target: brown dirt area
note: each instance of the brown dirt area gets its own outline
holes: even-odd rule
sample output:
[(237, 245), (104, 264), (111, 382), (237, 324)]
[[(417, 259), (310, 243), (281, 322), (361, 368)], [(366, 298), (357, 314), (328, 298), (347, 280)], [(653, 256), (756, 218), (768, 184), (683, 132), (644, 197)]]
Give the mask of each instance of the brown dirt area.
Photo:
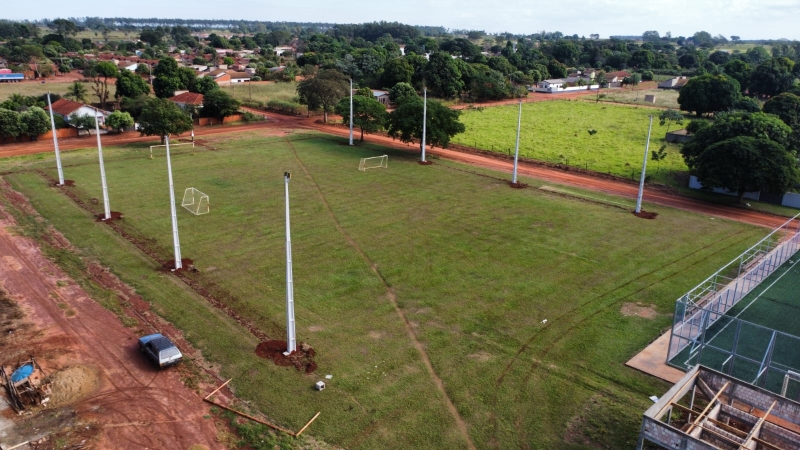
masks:
[(621, 309), (621, 313), (625, 316), (636, 316), (645, 318), (650, 319), (654, 319), (659, 315), (654, 306), (641, 303), (624, 303)]
[[(138, 335), (154, 331), (154, 327), (135, 314), (127, 319), (137, 325), (127, 329), (118, 317), (92, 300), (85, 290), (43, 255), (39, 246), (28, 238), (14, 234), (15, 224), (11, 215), (0, 204), (0, 284), (8, 297), (0, 301), (0, 363), (10, 368), (32, 355), (52, 382), (51, 402), (45, 407), (31, 409), (29, 415), (13, 416), (9, 408), (0, 408), (0, 445), (10, 447), (26, 440), (36, 441), (34, 448), (66, 448), (126, 449), (156, 448), (161, 449), (185, 449), (195, 445), (210, 449), (225, 448), (217, 441), (218, 425), (199, 395), (183, 384), (188, 367), (182, 365), (160, 372), (138, 352), (136, 340)], [(120, 299), (126, 298), (131, 305), (147, 305), (132, 290), (103, 268), (90, 265), (90, 275), (100, 284), (117, 287)], [(14, 206), (31, 213), (23, 196), (10, 191), (5, 181), (0, 181), (0, 190)], [(174, 339), (184, 353), (190, 356), (196, 354), (172, 327), (158, 325), (158, 330)], [(48, 243), (65, 247), (70, 244), (53, 230)]]

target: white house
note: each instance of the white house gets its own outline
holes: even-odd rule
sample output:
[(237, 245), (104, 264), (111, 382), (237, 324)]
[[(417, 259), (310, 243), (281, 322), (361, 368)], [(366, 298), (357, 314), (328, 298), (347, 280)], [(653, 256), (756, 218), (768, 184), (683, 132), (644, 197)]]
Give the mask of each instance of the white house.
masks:
[(65, 121), (69, 122), (71, 116), (93, 116), (101, 124), (105, 124), (105, 118), (111, 113), (92, 106), (62, 98), (52, 103), (52, 109), (53, 113), (61, 116)]
[(568, 79), (552, 79), (540, 81), (535, 87), (529, 87), (528, 90), (537, 92), (546, 93), (575, 92), (574, 91), (599, 89), (599, 84), (591, 84), (591, 81), (584, 79), (586, 84), (580, 86), (572, 84), (579, 79), (576, 78), (572, 80)]

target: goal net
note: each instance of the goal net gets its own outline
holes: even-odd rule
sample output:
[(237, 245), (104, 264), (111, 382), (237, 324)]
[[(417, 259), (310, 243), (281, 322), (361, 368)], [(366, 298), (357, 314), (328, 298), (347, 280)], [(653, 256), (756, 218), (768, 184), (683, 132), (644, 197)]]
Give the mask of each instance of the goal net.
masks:
[(182, 202), (182, 206), (195, 215), (205, 214), (210, 212), (209, 201), (209, 196), (192, 187), (185, 189), (184, 196)]
[(791, 400), (800, 401), (800, 373), (789, 370), (784, 377), (784, 379), (781, 391), (781, 395)]
[(367, 169), (378, 168), (388, 168), (388, 155), (383, 155), (381, 156), (365, 158), (361, 158), (359, 166), (359, 171), (366, 171)]

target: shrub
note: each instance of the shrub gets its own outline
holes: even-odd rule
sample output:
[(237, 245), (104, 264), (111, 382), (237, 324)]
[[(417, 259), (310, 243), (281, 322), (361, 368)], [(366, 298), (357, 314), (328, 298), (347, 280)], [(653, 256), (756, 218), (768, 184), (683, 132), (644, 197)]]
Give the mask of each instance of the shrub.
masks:
[(307, 113), (307, 108), (303, 105), (296, 103), (277, 100), (270, 100), (267, 104), (267, 109), (273, 110), (277, 112), (285, 114), (300, 115)]

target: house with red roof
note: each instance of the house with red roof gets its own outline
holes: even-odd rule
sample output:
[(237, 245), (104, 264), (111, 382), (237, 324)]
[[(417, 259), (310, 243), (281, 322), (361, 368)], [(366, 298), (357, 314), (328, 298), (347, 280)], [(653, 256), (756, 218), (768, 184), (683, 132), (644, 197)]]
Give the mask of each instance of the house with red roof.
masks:
[(204, 96), (202, 94), (190, 92), (183, 92), (168, 99), (175, 103), (184, 108), (188, 106), (197, 107), (202, 108)]
[(105, 124), (105, 118), (111, 113), (92, 106), (62, 98), (52, 103), (52, 109), (53, 113), (59, 115), (67, 122), (69, 122), (71, 116), (93, 116), (101, 124)]

